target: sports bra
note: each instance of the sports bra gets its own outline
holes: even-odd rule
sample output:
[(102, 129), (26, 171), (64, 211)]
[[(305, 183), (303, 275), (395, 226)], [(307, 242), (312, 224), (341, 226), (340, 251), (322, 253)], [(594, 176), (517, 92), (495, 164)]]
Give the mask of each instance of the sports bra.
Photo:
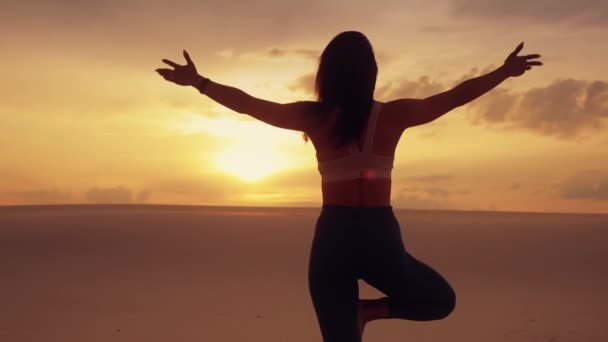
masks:
[(394, 157), (391, 157), (372, 153), (373, 141), (374, 136), (381, 104), (380, 102), (374, 100), (365, 130), (365, 138), (362, 152), (355, 141), (351, 142), (349, 146), (349, 155), (335, 159), (323, 161), (319, 161), (317, 152), (318, 170), (322, 179), (322, 183), (332, 182), (341, 180), (360, 179), (391, 178), (391, 172), (393, 167)]

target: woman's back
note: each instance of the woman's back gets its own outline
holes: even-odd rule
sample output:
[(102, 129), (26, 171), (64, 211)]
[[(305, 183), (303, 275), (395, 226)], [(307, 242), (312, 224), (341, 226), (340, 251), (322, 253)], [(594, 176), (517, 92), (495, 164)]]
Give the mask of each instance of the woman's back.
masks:
[[(429, 123), (455, 108), (470, 102), (495, 87), (509, 77), (516, 77), (543, 63), (531, 59), (540, 58), (538, 54), (517, 56), (523, 47), (523, 42), (509, 55), (502, 66), (486, 74), (464, 81), (452, 89), (423, 99), (398, 99), (383, 104), (374, 101), (371, 109), (360, 107), (361, 103), (370, 103), (375, 89), (377, 68), (371, 47), (365, 36), (357, 32), (344, 32), (332, 40), (321, 56), (315, 87), (318, 101), (300, 101), (283, 104), (256, 98), (236, 88), (219, 84), (199, 75), (187, 52), (183, 51), (188, 65), (182, 66), (167, 60), (162, 60), (177, 69), (156, 69), (164, 78), (180, 85), (192, 85), (201, 93), (237, 112), (246, 114), (277, 127), (304, 132), (304, 138), (309, 137), (316, 149), (322, 181), (323, 206), (315, 227), (309, 262), (308, 285), (324, 342), (360, 342), (365, 324), (371, 320), (396, 318), (418, 321), (438, 320), (447, 317), (455, 308), (456, 298), (453, 288), (437, 271), (411, 255), (405, 250), (400, 227), (390, 202), (391, 188), (391, 175), (396, 147), (405, 128)], [(336, 138), (350, 137), (354, 127), (359, 129), (367, 111), (367, 124), (358, 140), (358, 149), (350, 145), (334, 148), (331, 142)], [(362, 279), (386, 295), (380, 299), (362, 301), (359, 297), (358, 279)], [(323, 113), (321, 104), (333, 104), (340, 108), (348, 120), (336, 120), (336, 113)], [(359, 103), (348, 102), (351, 99), (360, 99)]]
[[(365, 178), (338, 180), (327, 182), (322, 182), (322, 188), (323, 204), (369, 207), (390, 206), (391, 186), (391, 178), (369, 177)], [(374, 133), (369, 142), (371, 148), (370, 152), (376, 155), (394, 158), (396, 147), (403, 132), (402, 125), (397, 125), (391, 114), (391, 108), (386, 104), (379, 103), (379, 107)], [(331, 127), (335, 114), (331, 114), (328, 119), (321, 123), (310, 132), (310, 138), (316, 150), (317, 160), (321, 163), (350, 156), (349, 145), (333, 148), (330, 142)], [(358, 144), (359, 150), (363, 149), (365, 141), (366, 131), (364, 131), (359, 140)], [(373, 126), (367, 128), (373, 130)]]

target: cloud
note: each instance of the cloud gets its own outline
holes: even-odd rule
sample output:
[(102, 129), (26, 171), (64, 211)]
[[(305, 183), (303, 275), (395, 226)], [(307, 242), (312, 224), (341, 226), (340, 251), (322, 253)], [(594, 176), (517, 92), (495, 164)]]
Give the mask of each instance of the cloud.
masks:
[(431, 199), (421, 198), (416, 195), (411, 195), (399, 193), (394, 197), (393, 203), (395, 207), (413, 209), (451, 209), (452, 207), (450, 204), (444, 201), (439, 201)]
[[(165, 86), (167, 82), (150, 71), (151, 78), (139, 77), (132, 73), (117, 69), (101, 69), (76, 63), (70, 66), (42, 67), (47, 61), (41, 60), (40, 70), (30, 71), (39, 81), (49, 85), (44, 94), (37, 94), (31, 86), (31, 76), (25, 73), (15, 74), (7, 74), (7, 81), (0, 83), (0, 91), (3, 95), (1, 111), (18, 112), (23, 115), (43, 115), (53, 111), (53, 118), (76, 113), (79, 119), (84, 116), (91, 117), (96, 117), (101, 114), (105, 117), (115, 117), (127, 113), (131, 115), (145, 108), (158, 106), (158, 102), (167, 97), (161, 87), (149, 93), (151, 79), (159, 85)], [(185, 94), (178, 97), (186, 98), (193, 102), (192, 97)], [(18, 60), (10, 60), (11, 64)], [(143, 88), (146, 93), (142, 96)], [(37, 101), (31, 100), (38, 97)], [(154, 93), (158, 94), (156, 99)], [(90, 81), (95, 78), (95, 82)]]
[(286, 51), (278, 48), (272, 48), (269, 52), (268, 50), (268, 55), (272, 57), (281, 57), (285, 55), (286, 53)]
[(236, 199), (246, 190), (245, 185), (236, 183), (233, 181), (224, 177), (220, 178), (203, 178), (201, 179), (190, 176), (183, 176), (179, 177), (154, 180), (145, 185), (145, 189), (155, 194), (160, 193), (159, 198), (169, 197), (173, 199), (178, 197), (179, 200), (207, 202), (230, 200)]
[(88, 202), (93, 203), (102, 204), (131, 203), (133, 196), (132, 191), (122, 186), (120, 186), (113, 188), (102, 188), (94, 187), (85, 192), (85, 197)]
[[(474, 125), (483, 124), (501, 126), (505, 129), (524, 129), (545, 135), (563, 139), (569, 139), (583, 136), (589, 132), (601, 130), (605, 125), (605, 121), (608, 117), (608, 82), (597, 80), (593, 81), (573, 79), (558, 79), (545, 86), (532, 88), (525, 91), (514, 91), (505, 87), (498, 87), (470, 103), (468, 119)], [(481, 69), (473, 68), (456, 80), (442, 81), (427, 75), (422, 76), (415, 80), (406, 80), (398, 82), (391, 82), (378, 86), (375, 93), (376, 97), (382, 101), (387, 101), (399, 98), (424, 98), (444, 91), (472, 78), (487, 73), (495, 68), (492, 64)], [(301, 91), (309, 94), (313, 94), (315, 74), (311, 73), (300, 76), (288, 86), (291, 91)]]
[(151, 192), (147, 190), (142, 190), (137, 194), (136, 201), (139, 203), (144, 203), (144, 202), (148, 201), (151, 196)]
[[(149, 200), (151, 196), (151, 192), (145, 189), (135, 193), (127, 187), (122, 186), (105, 188), (101, 187), (93, 187), (83, 192), (79, 189), (75, 195), (68, 191), (61, 190), (56, 188), (44, 188), (28, 190), (0, 191), (0, 200), (5, 200), (10, 203), (21, 204), (55, 204), (78, 203), (83, 202), (83, 197), (86, 202), (93, 203), (143, 203)], [(27, 180), (31, 182), (34, 180)]]
[(488, 65), (487, 65), (483, 68), (473, 67), (470, 69), (459, 78), (454, 80), (450, 82), (447, 83), (450, 84), (446, 87), (452, 88), (469, 79), (488, 73), (496, 69), (497, 68), (494, 64), (490, 64)]
[(318, 60), (321, 54), (321, 51), (313, 49), (296, 49), (292, 51), (296, 54), (309, 59)]
[[(488, 72), (495, 69), (495, 65), (489, 65), (481, 69), (476, 67), (472, 68), (458, 79), (449, 81), (442, 81), (437, 78), (433, 78), (429, 75), (424, 75), (415, 80), (390, 81), (383, 84), (376, 84), (375, 97), (383, 101), (393, 100), (397, 98), (424, 98), (441, 92), (445, 90), (449, 87), (453, 87), (464, 81)], [(301, 91), (309, 94), (313, 94), (316, 73), (309, 73), (300, 76), (287, 86), (292, 91)]]
[(450, 12), (454, 17), (470, 18), (493, 21), (500, 20), (512, 25), (514, 21), (533, 22), (539, 22), (553, 25), (563, 23), (574, 25), (601, 26), (608, 26), (608, 3), (604, 0), (563, 0), (559, 1), (549, 0), (539, 0), (531, 2), (526, 0), (513, 0), (509, 1), (497, 0), (452, 0), (450, 6)]
[(315, 73), (309, 73), (299, 77), (294, 81), (288, 85), (288, 89), (295, 92), (299, 91), (307, 94), (311, 96), (314, 92), (315, 81), (316, 75)]
[(398, 194), (402, 196), (420, 196), (424, 198), (446, 198), (452, 196), (456, 194), (462, 195), (466, 195), (470, 193), (470, 189), (459, 189), (451, 190), (443, 188), (430, 186), (410, 186), (406, 187), (403, 187), (398, 190)]
[(231, 59), (234, 55), (234, 49), (232, 48), (228, 48), (230, 49), (224, 49), (217, 53), (220, 57), (227, 59)]
[(563, 139), (568, 139), (580, 136), (590, 131), (597, 131), (603, 128), (608, 117), (608, 83), (603, 81), (590, 81), (570, 79), (559, 79), (544, 87), (536, 87), (523, 92), (515, 92), (502, 88), (492, 90), (489, 94), (477, 100), (471, 104), (471, 108), (477, 109), (469, 119), (474, 123), (505, 124), (507, 128), (524, 128), (545, 135), (553, 136)]
[(381, 94), (377, 96), (387, 99), (406, 98), (424, 98), (441, 92), (446, 88), (444, 84), (437, 80), (432, 80), (427, 74), (413, 81), (409, 80), (405, 80), (398, 82), (391, 82), (388, 86), (389, 89), (383, 89)]
[(444, 189), (443, 189), (436, 187), (427, 187), (429, 188), (425, 188), (424, 191), (431, 196), (438, 197), (448, 197), (450, 194), (450, 192)]
[(215, 174), (202, 178), (187, 175), (171, 178), (153, 180), (145, 185), (145, 189), (154, 193), (154, 197), (170, 203), (223, 204), (259, 203), (270, 204), (304, 206), (308, 205), (318, 206), (320, 202), (313, 201), (320, 195), (319, 187), (320, 183), (320, 177), (315, 169), (300, 169), (298, 170), (288, 170), (274, 174), (268, 178), (253, 182), (240, 181), (231, 177), (220, 174)]
[(505, 88), (496, 88), (484, 97), (480, 98), (471, 104), (478, 110), (477, 115), (473, 117), (473, 123), (477, 124), (482, 122), (495, 123), (501, 123), (508, 120), (507, 115), (514, 110), (518, 99), (518, 95), (513, 93)]
[(390, 100), (387, 95), (391, 92), (391, 84), (390, 82), (382, 85), (377, 85), (373, 96), (381, 101), (385, 101), (386, 102)]
[(399, 180), (405, 182), (412, 182), (410, 181), (419, 182), (434, 182), (446, 180), (450, 179), (454, 176), (450, 174), (431, 174), (427, 175), (417, 176), (403, 177)]
[(4, 192), (8, 197), (25, 204), (56, 204), (65, 203), (72, 198), (70, 193), (63, 192), (57, 189), (35, 189), (37, 190), (14, 191), (8, 192)]
[(517, 190), (521, 188), (521, 184), (520, 183), (516, 183), (511, 185), (507, 188), (510, 190)]
[[(393, 85), (389, 83), (377, 86), (375, 92), (375, 97), (383, 101), (387, 99), (393, 93), (403, 92), (403, 88), (409, 87), (415, 91), (419, 88), (421, 89), (417, 92), (428, 92), (433, 90), (428, 88), (433, 86), (428, 84), (428, 77), (422, 77), (421, 79), (423, 83), (419, 85), (414, 84), (418, 81), (404, 81), (396, 85), (397, 89), (392, 89)], [(300, 76), (286, 86), (290, 91), (297, 92), (301, 92), (307, 95), (313, 95), (315, 86), (316, 72), (312, 73), (308, 73)]]
[[(387, 15), (404, 9), (404, 2), (397, 0), (385, 0), (380, 7), (367, 3), (354, 4), (344, 1), (311, 0), (303, 3), (273, 0), (258, 0), (253, 6), (250, 1), (242, 0), (238, 1), (210, 0), (201, 1), (187, 0), (163, 1), (159, 0), (139, 1), (104, 1), (84, 0), (36, 1), (34, 6), (31, 1), (8, 0), (0, 14), (0, 26), (8, 31), (21, 33), (25, 30), (32, 35), (39, 35), (35, 27), (50, 27), (53, 38), (66, 34), (83, 38), (91, 45), (115, 46), (124, 42), (139, 50), (152, 49), (159, 50), (157, 41), (168, 41), (164, 48), (173, 46), (178, 48), (187, 42), (201, 41), (205, 51), (217, 48), (226, 49), (225, 42), (231, 42), (243, 48), (259, 47), (260, 42), (271, 40), (279, 41), (287, 39), (325, 36), (326, 42), (341, 30), (353, 27), (371, 28), (375, 22), (384, 22)], [(221, 27), (221, 35), (204, 34)], [(157, 25), (161, 19), (166, 25)], [(336, 13), (340, 14), (340, 20), (336, 20)]]
[(608, 171), (598, 170), (582, 170), (572, 175), (559, 186), (559, 193), (561, 198), (568, 199), (608, 200)]
[(449, 25), (428, 25), (420, 28), (418, 32), (433, 34), (441, 34), (460, 33), (472, 30), (475, 28), (471, 26)]
[(317, 60), (322, 52), (317, 50), (311, 49), (305, 49), (301, 48), (297, 49), (283, 49), (275, 47), (267, 51), (267, 55), (271, 57), (277, 57), (294, 56), (303, 58), (308, 59)]

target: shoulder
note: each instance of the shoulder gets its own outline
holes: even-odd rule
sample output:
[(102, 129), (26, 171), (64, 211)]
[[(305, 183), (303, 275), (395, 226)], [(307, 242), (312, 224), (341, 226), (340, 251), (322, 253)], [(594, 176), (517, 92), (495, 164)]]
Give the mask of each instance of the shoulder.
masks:
[(411, 110), (420, 105), (421, 99), (407, 98), (402, 98), (400, 99), (393, 100), (386, 102), (380, 102), (383, 114), (388, 115), (398, 115)]
[(402, 132), (408, 128), (426, 123), (431, 116), (429, 115), (430, 103), (428, 99), (408, 98), (402, 98), (390, 101), (383, 104), (381, 111), (383, 117), (384, 116), (386, 121), (390, 123), (390, 126), (399, 131)]
[(289, 104), (295, 112), (297, 112), (304, 124), (308, 129), (308, 134), (313, 133), (319, 129), (319, 128), (327, 123), (327, 119), (331, 119), (335, 113), (333, 110), (327, 108), (317, 101), (300, 101)]
[(380, 114), (386, 121), (390, 122), (392, 126), (400, 126), (403, 130), (408, 126), (407, 118), (411, 113), (416, 111), (416, 108), (420, 106), (420, 99), (405, 98), (383, 102), (379, 102), (380, 106)]

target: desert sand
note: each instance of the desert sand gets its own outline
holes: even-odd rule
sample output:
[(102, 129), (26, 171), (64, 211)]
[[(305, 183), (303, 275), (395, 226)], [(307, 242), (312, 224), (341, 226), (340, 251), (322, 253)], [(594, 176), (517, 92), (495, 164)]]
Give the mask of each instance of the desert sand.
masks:
[[(307, 287), (308, 258), (314, 227), (320, 208), (248, 208), (138, 205), (84, 205), (80, 206), (34, 206), (0, 207), (0, 341), (79, 341), (280, 341), (297, 342), (322, 341)], [(529, 341), (555, 342), (560, 341), (608, 342), (608, 215), (594, 215), (414, 210), (396, 209), (406, 247), (411, 254), (435, 268), (450, 282), (457, 294), (456, 310), (445, 320), (429, 322), (394, 320), (373, 321), (366, 328), (363, 341), (393, 342), (458, 341), (468, 342)], [(360, 280), (361, 298), (377, 298), (383, 294)]]

